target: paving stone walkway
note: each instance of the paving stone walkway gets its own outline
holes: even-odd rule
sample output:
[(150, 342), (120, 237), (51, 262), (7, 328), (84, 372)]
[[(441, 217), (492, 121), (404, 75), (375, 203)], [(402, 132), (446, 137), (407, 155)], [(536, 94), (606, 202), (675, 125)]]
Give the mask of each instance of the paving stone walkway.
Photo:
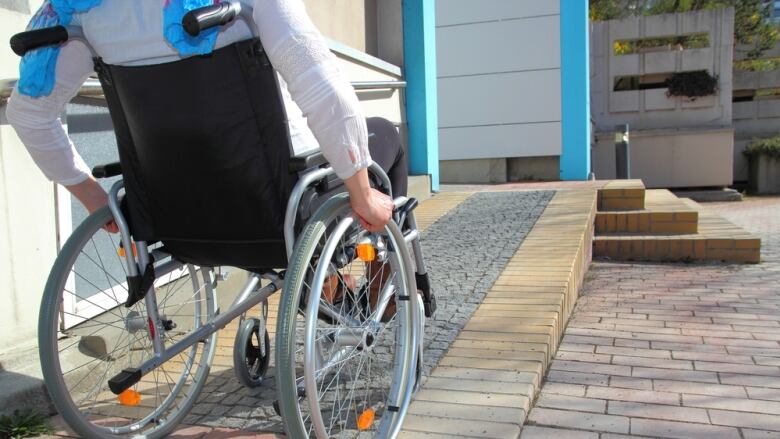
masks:
[(780, 198), (753, 198), (743, 202), (704, 205), (762, 238), (762, 264), (756, 265), (625, 264), (595, 261), (539, 398), (521, 435), (522, 439), (550, 438), (563, 439), (614, 439), (628, 437), (698, 438), (780, 438)]

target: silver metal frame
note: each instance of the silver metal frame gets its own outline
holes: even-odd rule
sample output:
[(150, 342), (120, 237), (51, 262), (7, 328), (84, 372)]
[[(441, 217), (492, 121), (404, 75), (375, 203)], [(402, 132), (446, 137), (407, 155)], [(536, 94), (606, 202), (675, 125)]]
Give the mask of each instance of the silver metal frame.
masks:
[[(155, 355), (138, 367), (144, 375), (182, 352), (194, 343), (206, 338), (269, 297), (284, 286), (284, 281), (278, 275), (267, 273), (262, 274), (251, 273), (243, 288), (227, 311), (221, 313), (213, 320), (206, 323), (176, 343), (166, 348), (162, 338), (165, 331), (161, 327), (154, 287), (150, 288), (144, 298), (151, 324), (157, 337), (153, 340)], [(133, 241), (129, 229), (128, 224), (121, 210), (120, 193), (124, 186), (123, 181), (119, 180), (112, 187), (109, 193), (109, 207), (119, 229), (126, 256), (127, 269), (130, 276), (143, 275), (146, 265), (151, 259), (146, 241)], [(305, 191), (310, 187), (318, 184), (322, 179), (335, 174), (331, 168), (325, 167), (305, 172), (294, 187), (288, 202), (284, 224), (285, 244), (290, 258), (295, 238), (294, 226), (300, 201)], [(391, 191), (391, 184), (388, 176), (376, 163), (372, 163), (368, 169)], [(174, 260), (161, 265), (159, 269), (168, 273), (184, 265)], [(418, 245), (419, 234), (414, 229), (403, 238), (407, 244)], [(408, 199), (404, 197), (398, 197), (393, 201), (396, 208), (403, 206)], [(271, 280), (269, 284), (259, 289), (261, 278)], [(136, 254), (131, 250), (134, 244), (136, 248)], [(327, 313), (334, 310), (322, 309)]]

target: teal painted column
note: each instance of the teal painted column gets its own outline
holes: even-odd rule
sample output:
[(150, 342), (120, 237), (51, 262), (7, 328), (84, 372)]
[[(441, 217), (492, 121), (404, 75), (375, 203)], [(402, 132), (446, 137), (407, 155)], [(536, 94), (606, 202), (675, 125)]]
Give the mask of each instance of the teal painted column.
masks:
[(560, 159), (560, 176), (562, 180), (586, 180), (590, 172), (590, 140), (591, 136), (590, 115), (589, 54), (588, 0), (560, 0), (561, 54), (562, 143), (562, 151)]
[(436, 55), (435, 0), (403, 0), (404, 68), (404, 75), (407, 83), (406, 92), (406, 111), (409, 140), (409, 163), (411, 175), (431, 175), (432, 190), (437, 191), (439, 187), (437, 92)]

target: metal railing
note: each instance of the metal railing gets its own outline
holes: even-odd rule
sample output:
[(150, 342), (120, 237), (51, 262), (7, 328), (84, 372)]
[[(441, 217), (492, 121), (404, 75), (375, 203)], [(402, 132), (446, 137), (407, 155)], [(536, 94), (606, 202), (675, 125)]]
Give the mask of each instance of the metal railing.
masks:
[[(351, 84), (356, 91), (377, 90), (392, 90), (405, 88), (407, 84), (406, 81), (396, 80), (388, 81), (366, 81), (352, 82)], [(97, 79), (89, 78), (84, 83), (77, 94), (80, 97), (86, 97), (99, 99), (103, 99), (103, 91), (99, 82)], [(13, 79), (0, 80), (0, 104), (5, 104), (16, 84), (17, 80)]]

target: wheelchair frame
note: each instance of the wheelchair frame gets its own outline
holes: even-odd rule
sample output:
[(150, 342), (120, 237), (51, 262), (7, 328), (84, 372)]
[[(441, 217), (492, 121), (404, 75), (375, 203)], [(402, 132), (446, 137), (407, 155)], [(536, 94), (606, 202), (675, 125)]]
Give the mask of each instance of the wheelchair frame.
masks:
[[(154, 356), (134, 369), (126, 369), (114, 378), (121, 386), (116, 388), (115, 393), (119, 393), (139, 381), (142, 377), (194, 344), (223, 328), (236, 318), (267, 299), (278, 290), (283, 288), (284, 280), (280, 273), (269, 272), (265, 273), (250, 273), (248, 279), (236, 298), (227, 310), (166, 349), (160, 337), (153, 338)], [(125, 253), (128, 276), (143, 276), (145, 272), (139, 271), (139, 267), (145, 270), (150, 261), (171, 256), (159, 250), (149, 252), (146, 241), (133, 241), (128, 224), (121, 211), (119, 191), (123, 189), (123, 180), (118, 180), (112, 187), (109, 193), (109, 207), (120, 231), (120, 235), (124, 248), (131, 248), (135, 244), (137, 251), (137, 262), (132, 252)], [(292, 192), (286, 210), (284, 230), (288, 259), (292, 256), (295, 238), (294, 227), (300, 202), (306, 189), (335, 174), (330, 167), (309, 170), (302, 175)], [(423, 276), (427, 273), (422, 255), (414, 211), (409, 211), (406, 217), (411, 230), (403, 237), (407, 245), (412, 245), (415, 257), (416, 273)], [(154, 288), (145, 293), (144, 299), (150, 322), (151, 330), (158, 335), (164, 332), (156, 326), (160, 320)], [(154, 269), (156, 275), (164, 275), (181, 268), (186, 264), (173, 259)], [(385, 187), (391, 189), (389, 178), (379, 166), (372, 162), (370, 172), (379, 177)], [(405, 197), (399, 197), (393, 200), (396, 209), (403, 207), (409, 200)], [(322, 306), (321, 311), (334, 318), (339, 318), (330, 307)], [(267, 286), (258, 289), (262, 279), (271, 281)]]

